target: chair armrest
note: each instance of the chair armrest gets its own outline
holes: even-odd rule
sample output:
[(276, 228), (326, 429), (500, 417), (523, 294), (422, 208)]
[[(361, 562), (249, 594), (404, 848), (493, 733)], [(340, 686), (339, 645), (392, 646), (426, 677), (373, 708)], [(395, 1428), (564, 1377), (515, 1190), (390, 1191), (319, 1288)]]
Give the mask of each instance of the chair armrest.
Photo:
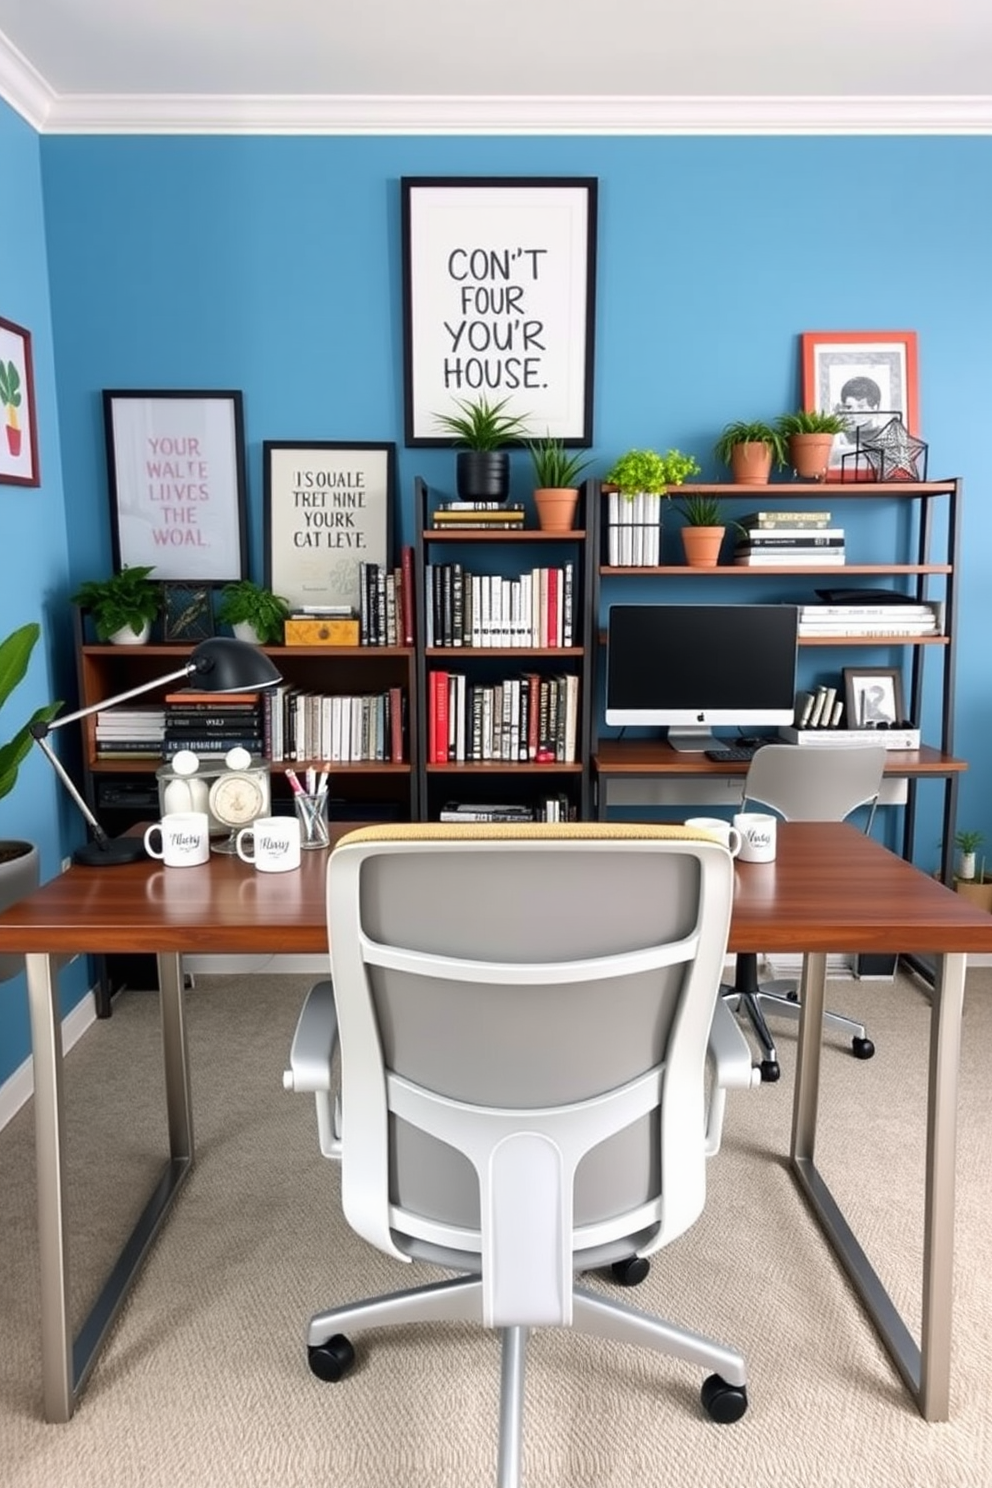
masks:
[(341, 1123), (340, 1100), (336, 1095), (332, 1103), (332, 1067), (338, 1041), (338, 1028), (332, 981), (327, 979), (317, 983), (310, 989), (298, 1020), (291, 1048), (289, 1066), (283, 1073), (284, 1089), (299, 1093), (311, 1092), (315, 1094), (320, 1151), (325, 1156), (339, 1161), (341, 1154)]
[(760, 1070), (753, 1067), (751, 1052), (735, 1018), (723, 998), (718, 996), (709, 1036), (708, 1057), (712, 1061), (713, 1069), (706, 1124), (705, 1153), (707, 1158), (716, 1155), (720, 1147), (727, 1088), (748, 1089), (760, 1084)]

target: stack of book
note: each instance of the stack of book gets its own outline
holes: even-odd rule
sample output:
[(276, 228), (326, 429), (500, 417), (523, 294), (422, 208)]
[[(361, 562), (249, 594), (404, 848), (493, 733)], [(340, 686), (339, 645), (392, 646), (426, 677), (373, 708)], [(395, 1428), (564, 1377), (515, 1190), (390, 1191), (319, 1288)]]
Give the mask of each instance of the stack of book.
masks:
[(190, 750), (199, 755), (223, 756), (231, 749), (241, 747), (258, 756), (263, 750), (262, 704), (258, 692), (220, 694), (188, 689), (165, 694), (164, 734), (161, 752), (167, 760), (182, 750)]
[(123, 706), (98, 712), (95, 717), (95, 734), (96, 756), (100, 759), (124, 759), (161, 758), (165, 728), (165, 710), (162, 705), (130, 706)]
[(734, 552), (734, 563), (738, 566), (830, 566), (845, 564), (845, 530), (830, 525), (831, 515), (829, 511), (757, 511), (742, 517), (738, 524), (738, 535)]
[(541, 822), (554, 822), (576, 820), (575, 808), (565, 794), (540, 798), (533, 806), (518, 804), (464, 803), (448, 802), (440, 811), (441, 822), (457, 823), (490, 822), (516, 823), (536, 821)]
[(802, 604), (799, 608), (798, 632), (801, 637), (817, 637), (894, 636), (907, 638), (943, 634), (943, 602), (900, 602), (894, 598), (892, 602), (877, 602), (833, 604), (829, 603)]
[(574, 646), (574, 565), (571, 561), (554, 568), (536, 567), (518, 577), (473, 574), (458, 562), (425, 565), (426, 639), (427, 647), (528, 648), (554, 649)]
[(453, 529), (490, 530), (522, 530), (524, 526), (524, 509), (522, 503), (507, 503), (495, 501), (462, 501), (454, 500), (438, 504), (431, 513), (432, 526), (439, 530)]

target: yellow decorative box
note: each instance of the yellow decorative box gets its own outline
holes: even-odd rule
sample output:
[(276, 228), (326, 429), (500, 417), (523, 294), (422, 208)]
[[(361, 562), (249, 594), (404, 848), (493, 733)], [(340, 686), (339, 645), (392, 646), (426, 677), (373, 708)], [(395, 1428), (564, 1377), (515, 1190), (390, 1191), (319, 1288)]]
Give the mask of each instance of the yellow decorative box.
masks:
[(304, 619), (286, 619), (284, 626), (285, 645), (290, 646), (356, 646), (360, 644), (359, 619), (308, 618)]

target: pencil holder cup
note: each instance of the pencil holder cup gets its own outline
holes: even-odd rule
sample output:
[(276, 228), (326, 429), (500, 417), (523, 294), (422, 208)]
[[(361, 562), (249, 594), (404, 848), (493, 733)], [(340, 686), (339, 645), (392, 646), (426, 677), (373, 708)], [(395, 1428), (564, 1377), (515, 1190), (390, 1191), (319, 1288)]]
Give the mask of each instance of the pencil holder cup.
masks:
[(329, 848), (328, 805), (328, 795), (326, 791), (315, 794), (302, 793), (294, 796), (295, 809), (300, 826), (301, 848), (305, 850), (325, 849)]

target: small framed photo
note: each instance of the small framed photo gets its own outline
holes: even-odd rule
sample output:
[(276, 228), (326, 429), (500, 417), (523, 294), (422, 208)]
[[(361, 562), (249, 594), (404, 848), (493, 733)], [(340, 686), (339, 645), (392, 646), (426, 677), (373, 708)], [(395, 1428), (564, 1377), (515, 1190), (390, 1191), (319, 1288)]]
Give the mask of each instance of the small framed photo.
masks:
[(857, 729), (870, 729), (898, 726), (906, 722), (901, 671), (896, 668), (878, 668), (844, 667), (843, 674), (847, 727)]
[(320, 441), (264, 441), (263, 446), (265, 562), (266, 584), (293, 607), (350, 606), (359, 609), (361, 600), (360, 564), (368, 561), (386, 568), (392, 561), (396, 445), (392, 442)]
[(805, 409), (837, 413), (847, 421), (847, 431), (836, 435), (826, 478), (836, 480), (841, 478), (843, 456), (856, 452), (859, 432), (862, 440), (898, 416), (911, 436), (919, 436), (917, 336), (913, 331), (859, 331), (855, 332), (807, 332), (802, 334), (802, 396)]
[(151, 565), (156, 580), (211, 584), (234, 581), (247, 576), (247, 549), (243, 405), (241, 392), (104, 390), (103, 396), (114, 566)]
[(208, 638), (214, 634), (212, 591), (209, 585), (191, 585), (172, 582), (162, 584), (163, 598), (163, 641), (168, 642), (188, 642), (195, 643)]
[(37, 429), (30, 333), (22, 327), (0, 317), (0, 443), (0, 483), (38, 487), (40, 483), (37, 442)]

